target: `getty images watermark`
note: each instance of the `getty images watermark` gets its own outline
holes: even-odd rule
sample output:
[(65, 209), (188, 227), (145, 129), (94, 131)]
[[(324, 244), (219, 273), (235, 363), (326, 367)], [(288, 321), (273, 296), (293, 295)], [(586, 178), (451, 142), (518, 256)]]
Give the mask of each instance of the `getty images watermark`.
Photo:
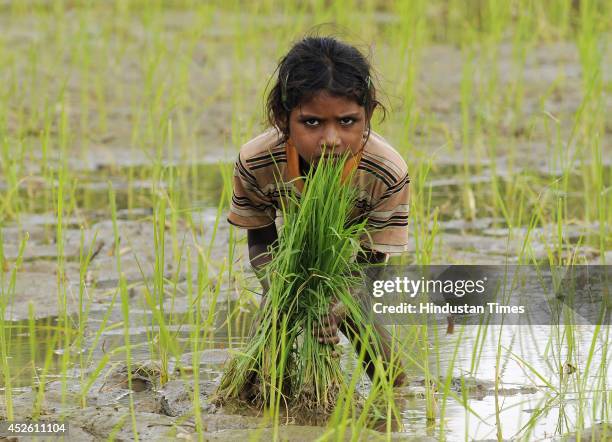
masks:
[[(372, 297), (379, 298), (387, 294), (401, 294), (408, 296), (411, 300), (419, 294), (432, 295), (441, 293), (443, 297), (460, 299), (467, 295), (483, 295), (488, 277), (476, 280), (464, 279), (453, 280), (427, 279), (423, 277), (415, 280), (405, 276), (403, 277), (396, 276), (393, 280), (372, 280)], [(497, 302), (487, 302), (486, 305), (464, 303), (460, 304), (449, 302), (439, 304), (430, 301), (417, 303), (403, 302), (389, 306), (382, 302), (375, 302), (372, 307), (373, 311), (378, 314), (387, 313), (393, 314), (397, 313), (442, 314), (483, 314), (488, 311), (490, 313), (511, 313), (516, 314), (525, 312), (525, 305), (504, 305)]]
[(446, 320), (450, 315), (457, 323), (478, 324), (610, 324), (609, 266), (566, 266), (560, 267), (510, 266), (387, 266), (369, 268), (366, 272), (366, 284), (360, 296), (367, 311), (384, 324), (413, 324)]

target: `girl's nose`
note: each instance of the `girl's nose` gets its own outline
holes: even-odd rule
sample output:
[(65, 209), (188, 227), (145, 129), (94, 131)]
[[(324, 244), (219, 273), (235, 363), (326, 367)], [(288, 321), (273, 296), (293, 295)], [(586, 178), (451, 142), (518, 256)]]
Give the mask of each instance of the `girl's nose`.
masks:
[(336, 149), (341, 147), (342, 143), (337, 130), (333, 127), (329, 127), (324, 133), (320, 143), (320, 148), (331, 149)]

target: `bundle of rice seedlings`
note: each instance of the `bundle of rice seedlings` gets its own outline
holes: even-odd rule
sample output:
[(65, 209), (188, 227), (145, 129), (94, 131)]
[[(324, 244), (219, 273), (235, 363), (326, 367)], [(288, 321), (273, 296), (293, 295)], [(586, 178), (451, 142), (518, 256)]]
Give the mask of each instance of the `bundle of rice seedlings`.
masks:
[(239, 398), (242, 390), (256, 388), (254, 403), (260, 406), (274, 407), (280, 404), (304, 409), (317, 413), (330, 413), (345, 385), (339, 359), (335, 354), (333, 346), (319, 342), (313, 331), (317, 323), (328, 314), (331, 303), (342, 302), (344, 312), (356, 324), (365, 324), (362, 311), (350, 291), (361, 280), (355, 257), (360, 250), (360, 238), (365, 232), (365, 222), (349, 223), (349, 217), (355, 201), (355, 190), (343, 183), (342, 173), (344, 161), (323, 158), (318, 166), (307, 176), (303, 193), (299, 199), (288, 194), (283, 209), (284, 224), (279, 233), (278, 244), (272, 253), (272, 259), (266, 268), (270, 284), (266, 302), (259, 312), (258, 325), (245, 350), (231, 360), (217, 391), (217, 403)]

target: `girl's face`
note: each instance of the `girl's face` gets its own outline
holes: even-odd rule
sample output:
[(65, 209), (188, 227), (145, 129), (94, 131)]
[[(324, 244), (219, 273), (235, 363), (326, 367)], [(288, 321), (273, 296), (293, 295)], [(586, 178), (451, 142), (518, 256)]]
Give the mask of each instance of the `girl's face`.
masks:
[(320, 158), (324, 147), (327, 153), (340, 156), (350, 150), (354, 156), (364, 145), (367, 122), (365, 108), (350, 99), (331, 95), (324, 91), (316, 94), (310, 99), (304, 101), (291, 111), (289, 119), (289, 131), (292, 142), (301, 157), (310, 164), (316, 164)]

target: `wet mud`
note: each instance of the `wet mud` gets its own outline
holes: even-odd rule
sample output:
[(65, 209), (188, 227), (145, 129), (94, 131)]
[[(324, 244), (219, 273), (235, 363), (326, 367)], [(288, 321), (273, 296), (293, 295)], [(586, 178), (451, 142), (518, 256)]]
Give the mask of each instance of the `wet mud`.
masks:
[[(63, 420), (69, 422), (70, 428), (69, 440), (106, 440), (112, 435), (120, 440), (134, 440), (134, 429), (141, 440), (170, 440), (174, 439), (197, 440), (195, 413), (199, 413), (199, 418), (203, 424), (205, 440), (229, 441), (247, 437), (255, 430), (263, 438), (270, 436), (273, 431), (271, 421), (261, 416), (259, 411), (246, 408), (218, 408), (209, 401), (217, 387), (216, 380), (201, 381), (198, 385), (199, 397), (199, 410), (194, 410), (194, 382), (187, 379), (173, 378), (161, 386), (159, 378), (160, 368), (158, 361), (135, 362), (130, 368), (132, 382), (128, 381), (128, 369), (124, 362), (111, 367), (87, 386), (87, 392), (83, 394), (84, 386), (79, 381), (80, 374), (75, 371), (67, 381), (53, 381), (43, 386), (44, 396), (36, 389), (26, 388), (12, 399), (17, 412), (16, 419), (29, 420), (34, 418), (44, 421)], [(281, 440), (313, 440), (325, 433), (325, 428), (319, 425), (304, 425), (304, 416), (293, 416), (289, 413), (278, 430)], [(463, 387), (467, 389), (469, 396), (477, 399), (494, 393), (494, 382), (475, 378), (452, 378), (451, 387), (459, 393)], [(424, 397), (424, 379), (412, 379), (407, 386), (397, 390), (396, 398)], [(201, 362), (221, 366), (228, 355), (227, 351), (211, 350), (202, 354)], [(536, 393), (535, 387), (517, 386), (500, 386), (498, 393), (502, 396)], [(368, 440), (385, 440), (385, 435), (373, 429), (359, 436)], [(390, 435), (392, 440), (423, 440), (404, 433), (394, 433)], [(132, 403), (135, 411), (132, 422), (131, 407)], [(346, 437), (350, 439), (351, 433), (347, 429)]]

